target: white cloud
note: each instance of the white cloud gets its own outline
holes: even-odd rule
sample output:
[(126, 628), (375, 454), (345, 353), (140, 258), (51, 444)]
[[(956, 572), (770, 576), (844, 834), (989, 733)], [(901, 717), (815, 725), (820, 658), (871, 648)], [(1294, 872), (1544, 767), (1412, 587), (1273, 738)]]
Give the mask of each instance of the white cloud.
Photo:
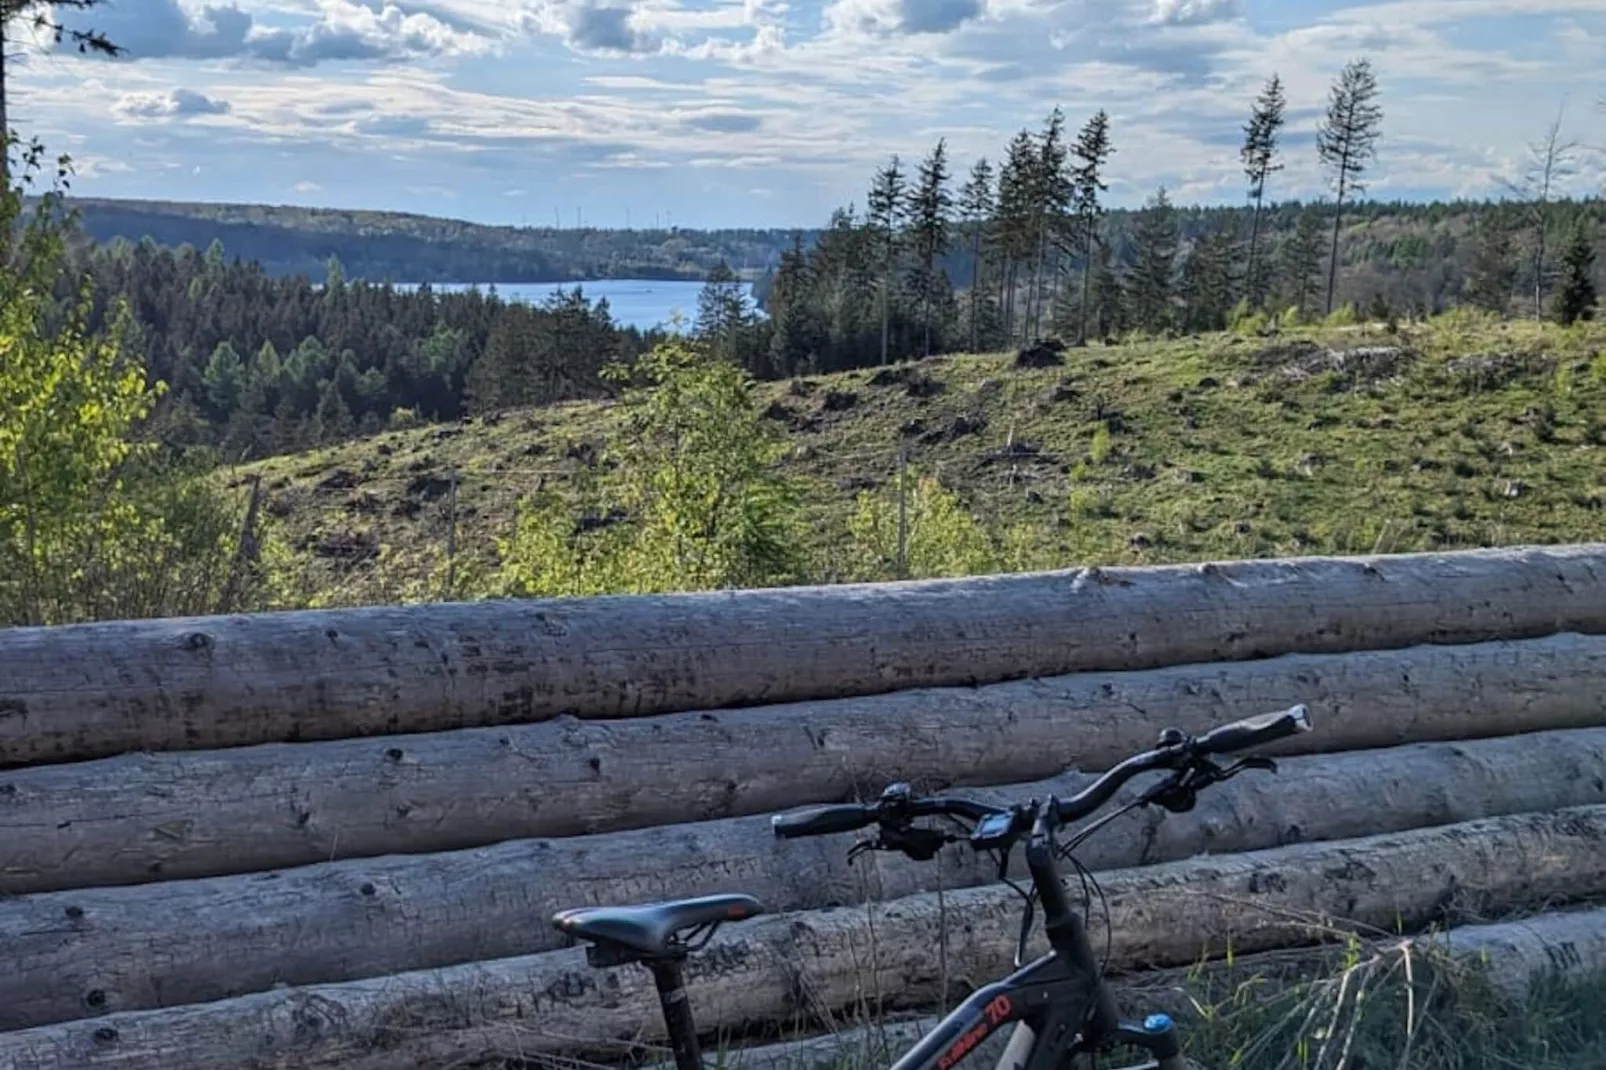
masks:
[(541, 0), (528, 15), (528, 26), (539, 32), (559, 37), (570, 48), (582, 52), (634, 54), (656, 52), (663, 46), (663, 38), (642, 25), (637, 7), (615, 0)]
[(124, 61), (163, 59), (244, 59), (285, 66), (310, 66), (329, 61), (369, 61), (424, 56), (458, 56), (480, 54), (492, 48), (495, 39), (446, 8), (431, 11), (428, 5), (411, 5), (395, 0), (318, 0), (308, 16), (292, 26), (268, 25), (234, 2), (197, 4), (187, 0), (109, 0), (103, 5), (81, 12), (64, 12), (61, 19), (68, 24), (101, 31), (125, 50)]
[[(1280, 72), (1291, 100), (1286, 157), (1273, 197), (1311, 197), (1325, 188), (1309, 142), (1334, 71), (1355, 54), (1372, 57), (1382, 84), (1385, 132), (1370, 186), (1375, 196), (1484, 195), (1568, 93), (1573, 133), (1587, 141), (1606, 141), (1606, 117), (1584, 106), (1603, 91), (1606, 9), (1599, 0), (1405, 0), (1289, 7), (1201, 0), (226, 0), (114, 0), (149, 62), (88, 64), (72, 56), (23, 67), (18, 84), (31, 124), (82, 159), (129, 159), (127, 172), (100, 168), (82, 193), (271, 199), (317, 173), (324, 188), (298, 192), (334, 203), (429, 211), (446, 189), (488, 214), (604, 218), (630, 204), (638, 221), (672, 211), (679, 223), (818, 225), (834, 206), (862, 199), (871, 169), (895, 151), (910, 161), (945, 136), (959, 172), (1062, 103), (1073, 131), (1098, 107), (1111, 112), (1117, 152), (1109, 171), (1113, 204), (1136, 204), (1163, 182), (1178, 200), (1238, 201), (1243, 189), (1236, 156), (1245, 111), (1267, 75)], [(229, 109), (225, 119), (177, 99), (174, 83)], [(207, 163), (202, 179), (184, 178), (195, 161)], [(1520, 33), (1497, 20), (1521, 15)], [(104, 124), (108, 99), (121, 122)]]
[(1173, 25), (1199, 24), (1240, 17), (1243, 13), (1243, 0), (1154, 0), (1151, 22)]
[(182, 88), (176, 88), (165, 92), (142, 92), (128, 93), (119, 97), (112, 107), (113, 112), (121, 117), (140, 120), (169, 119), (184, 119), (192, 117), (226, 115), (233, 109), (227, 101)]

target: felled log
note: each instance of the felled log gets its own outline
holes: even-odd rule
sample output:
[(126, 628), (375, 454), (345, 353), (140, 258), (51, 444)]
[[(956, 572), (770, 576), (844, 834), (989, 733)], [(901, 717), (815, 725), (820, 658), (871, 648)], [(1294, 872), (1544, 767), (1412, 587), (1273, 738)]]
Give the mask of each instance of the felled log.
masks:
[(1316, 558), (1074, 571), (906, 583), (667, 595), (420, 605), (0, 630), (0, 765), (82, 760), (138, 750), (180, 750), (442, 730), (466, 726), (537, 722), (568, 713), (598, 719), (881, 693), (923, 686), (975, 685), (1035, 676), (1313, 653), (1534, 637), (1565, 631), (1606, 633), (1606, 546), (1588, 545), (1354, 558)]
[[(9, 968), (0, 975), (0, 1029), (75, 1018), (87, 1007), (114, 1011), (225, 998), (283, 983), (316, 984), (514, 956), (557, 947), (562, 939), (545, 920), (564, 907), (741, 891), (757, 895), (775, 910), (803, 910), (993, 882), (992, 858), (957, 848), (924, 865), (886, 853), (850, 866), (845, 857), (851, 835), (776, 842), (764, 815), (596, 836), (506, 843), (473, 851), (332, 863), (269, 874), (47, 893), (0, 901), (0, 942)], [(1091, 839), (1079, 853), (1084, 865), (1107, 869), (1314, 840), (1333, 840), (1492, 816), (1606, 803), (1606, 728), (1492, 740), (1288, 759), (1280, 776), (1249, 772), (1201, 794), (1196, 810), (1184, 815), (1129, 815)], [(969, 793), (1001, 805), (1054, 793), (1069, 795), (1089, 779), (1076, 774), (1056, 781)], [(1129, 784), (1128, 799), (1152, 780)]]
[(465, 849), (512, 839), (587, 834), (772, 811), (801, 803), (840, 801), (902, 778), (923, 787), (1004, 782), (1050, 776), (1066, 768), (1101, 769), (1152, 744), (1166, 726), (1198, 731), (1242, 716), (1306, 702), (1317, 727), (1271, 752), (1332, 751), (1606, 724), (1606, 637), (1563, 634), (1537, 639), (1278, 658), (1010, 682), (974, 689), (944, 688), (723, 712), (684, 713), (610, 722), (574, 720), (383, 738), (137, 755), (0, 772), (0, 894), (260, 871), (334, 859)]
[[(1358, 957), (1432, 954), (1437, 965), (1446, 951), (1457, 968), (1476, 970), (1516, 1004), (1528, 998), (1537, 981), (1582, 981), (1606, 971), (1606, 908), (1539, 914), (1519, 921), (1460, 926), (1419, 939), (1380, 939), (1364, 943)], [(909, 1014), (866, 1025), (853, 1025), (817, 1035), (706, 1052), (705, 1063), (712, 1070), (832, 1070), (844, 1066), (886, 1066), (939, 1024), (938, 1016)], [(1203, 976), (1245, 983), (1258, 980), (1275, 984), (1332, 976), (1339, 951), (1331, 947), (1321, 950), (1261, 953), (1189, 968), (1114, 979), (1120, 1005), (1127, 1010), (1161, 1010), (1184, 1022), (1197, 1017), (1198, 1009), (1189, 994)], [(977, 1048), (981, 1066), (996, 1061), (1008, 1036), (1007, 1030), (988, 1039), (989, 1048)], [(673, 1061), (657, 1061), (650, 1070), (673, 1070)]]
[[(0, 1065), (26, 1070), (169, 1070), (421, 1066), (518, 1053), (616, 1054), (634, 1039), (662, 1042), (663, 1033), (650, 980), (641, 968), (589, 969), (579, 948), (332, 985), (279, 989), (230, 1000), (116, 1014), (0, 1034)], [(1529, 903), (1584, 898), (1606, 890), (1606, 806), (1518, 815), (1431, 829), (1105, 873), (1111, 964), (1126, 970), (1182, 966), (1200, 958), (1316, 943), (1337, 929), (1380, 935), (1455, 919), (1462, 909), (1488, 914)], [(871, 1014), (932, 1005), (944, 984), (977, 984), (1008, 971), (1019, 922), (1020, 901), (1013, 891), (995, 886), (907, 897), (887, 904), (761, 917), (723, 930), (688, 970), (689, 988), (702, 1028), (714, 1030), (863, 1006)], [(1104, 929), (1096, 913), (1090, 926), (1100, 949)]]

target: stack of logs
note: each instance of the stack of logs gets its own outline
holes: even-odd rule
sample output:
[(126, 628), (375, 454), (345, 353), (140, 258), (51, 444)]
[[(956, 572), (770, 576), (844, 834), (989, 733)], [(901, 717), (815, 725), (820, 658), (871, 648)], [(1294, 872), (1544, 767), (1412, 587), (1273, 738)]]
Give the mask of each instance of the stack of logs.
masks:
[(849, 836), (775, 842), (768, 815), (796, 805), (872, 797), (892, 779), (1004, 801), (1070, 791), (1173, 726), (1191, 731), (1303, 701), (1317, 730), (1274, 747), (1281, 774), (1241, 776), (1205, 794), (1190, 814), (1124, 817), (1080, 852), (1108, 895), (1116, 966), (1145, 971), (1312, 941), (1311, 914), (1339, 927), (1413, 930), (1545, 905), (1552, 910), (1524, 929), (1488, 926), (1455, 934), (1520, 984), (1563, 943), (1575, 968), (1606, 964), (1606, 851), (1606, 545), (1076, 571), (886, 585), (357, 609), (0, 631), (0, 1067), (21, 1069), (428, 1068), (508, 1056), (617, 1057), (663, 1039), (649, 976), (637, 968), (596, 971), (547, 924), (560, 907), (737, 891), (759, 895), (774, 913), (722, 929), (690, 974), (699, 1019), (711, 1032), (777, 1023), (808, 1027), (879, 998), (878, 1011), (934, 1006), (945, 983), (1007, 973), (1021, 905), (983, 860), (957, 851), (937, 865), (878, 855), (846, 865)]

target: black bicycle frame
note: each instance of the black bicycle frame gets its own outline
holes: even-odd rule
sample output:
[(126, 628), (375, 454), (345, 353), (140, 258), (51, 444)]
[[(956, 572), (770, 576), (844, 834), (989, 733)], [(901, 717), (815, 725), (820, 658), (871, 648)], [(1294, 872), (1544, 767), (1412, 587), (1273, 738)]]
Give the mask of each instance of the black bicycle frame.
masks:
[(1015, 1032), (998, 1064), (999, 1070), (1060, 1070), (1068, 1056), (1123, 1045), (1144, 1049), (1153, 1056), (1157, 1070), (1185, 1070), (1179, 1039), (1169, 1016), (1152, 1015), (1142, 1023), (1122, 1021), (1092, 952), (1084, 924), (1067, 899), (1055, 865), (1053, 841), (1044, 816), (1039, 816), (1027, 842), (1026, 861), (1043, 907), (1050, 951), (1002, 980), (978, 989), (889, 1070), (951, 1070), (997, 1030), (1014, 1024)]

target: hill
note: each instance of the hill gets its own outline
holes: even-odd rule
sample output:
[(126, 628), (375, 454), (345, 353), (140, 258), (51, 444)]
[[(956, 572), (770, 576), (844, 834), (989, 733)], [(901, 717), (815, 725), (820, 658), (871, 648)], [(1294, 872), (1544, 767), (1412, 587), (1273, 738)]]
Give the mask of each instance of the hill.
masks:
[(301, 274), (321, 282), (329, 259), (339, 259), (348, 277), (403, 283), (480, 283), (563, 282), (605, 278), (704, 278), (721, 259), (749, 278), (774, 262), (790, 238), (790, 232), (753, 230), (691, 231), (672, 229), (627, 231), (493, 226), (415, 214), (259, 205), (71, 198), (86, 234), (98, 243), (149, 239), (162, 246), (190, 245), (202, 250), (219, 241), (230, 256), (258, 262), (268, 274), (278, 276)]
[[(1605, 537), (1606, 325), (1567, 328), (1457, 313), (1423, 325), (1292, 331), (1270, 338), (1217, 334), (1182, 340), (1066, 351), (1063, 365), (1021, 369), (1009, 355), (961, 356), (758, 385), (758, 402), (788, 436), (787, 469), (804, 483), (815, 576), (823, 582), (857, 578), (847, 522), (859, 494), (890, 495), (903, 449), (914, 472), (933, 475), (993, 535), (1001, 567), (1041, 567), (1595, 540)], [(620, 414), (609, 402), (573, 402), (476, 418), (452, 425), (395, 432), (234, 470), (235, 478), (262, 475), (268, 513), (297, 560), (305, 593), (336, 604), (440, 597), (455, 469), (459, 582), (469, 590), (494, 563), (497, 539), (509, 535), (518, 499), (536, 490), (572, 487), (581, 478), (606, 478)]]

